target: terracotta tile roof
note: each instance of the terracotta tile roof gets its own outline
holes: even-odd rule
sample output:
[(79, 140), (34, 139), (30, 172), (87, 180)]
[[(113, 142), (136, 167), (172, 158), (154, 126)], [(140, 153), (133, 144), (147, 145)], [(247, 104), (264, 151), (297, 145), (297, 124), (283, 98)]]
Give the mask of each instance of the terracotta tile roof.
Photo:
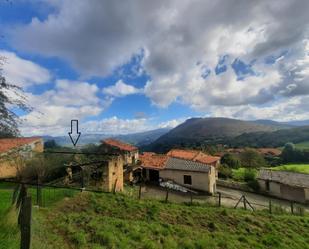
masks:
[(119, 148), (120, 150), (127, 151), (133, 151), (138, 150), (138, 148), (134, 146), (117, 140), (113, 139), (106, 139), (101, 142), (103, 143), (109, 145), (113, 147)]
[[(269, 155), (278, 156), (281, 154), (281, 150), (274, 148), (256, 148), (255, 150), (261, 154), (265, 155)], [(230, 153), (234, 153), (238, 154), (241, 153), (245, 151), (245, 149), (241, 148), (231, 148), (233, 149), (229, 149), (226, 151)]]
[(215, 156), (211, 156), (204, 153), (200, 151), (196, 150), (185, 150), (177, 149), (173, 149), (166, 154), (171, 157), (177, 158), (194, 161), (206, 164), (211, 164), (216, 162), (221, 159), (220, 158), (220, 157)]
[(42, 138), (39, 137), (31, 137), (27, 138), (6, 138), (0, 139), (0, 153), (8, 152), (9, 150), (20, 147), (38, 140)]
[(282, 152), (281, 150), (274, 148), (259, 148), (256, 150), (262, 154), (267, 155), (279, 156)]
[(164, 169), (167, 161), (168, 160), (168, 156), (167, 155), (157, 154), (150, 152), (146, 152), (139, 156), (139, 160), (141, 161), (141, 166), (145, 168), (156, 169)]

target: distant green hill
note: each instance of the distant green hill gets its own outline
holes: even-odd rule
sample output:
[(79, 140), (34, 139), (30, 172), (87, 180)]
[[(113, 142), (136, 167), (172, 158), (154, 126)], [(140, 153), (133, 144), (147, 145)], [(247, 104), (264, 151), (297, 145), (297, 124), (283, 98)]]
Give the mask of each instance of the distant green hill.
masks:
[(220, 144), (232, 147), (278, 147), (283, 146), (288, 142), (299, 143), (298, 147), (307, 148), (309, 139), (309, 126), (304, 126), (300, 127), (283, 124), (269, 120), (245, 121), (233, 119), (221, 118), (194, 118), (186, 121), (159, 138), (148, 146), (142, 147), (142, 150), (159, 152), (164, 153), (172, 148), (179, 147), (193, 147), (205, 145), (213, 145)]
[(288, 129), (280, 130), (272, 132), (263, 132), (245, 133), (233, 138), (226, 140), (226, 143), (232, 147), (242, 147), (246, 146), (251, 147), (277, 147), (284, 146), (287, 142), (300, 143), (305, 141), (309, 141), (309, 126), (305, 126), (303, 127), (299, 127)]
[(253, 121), (246, 121), (234, 119), (224, 118), (193, 118), (188, 120), (171, 130), (167, 133), (149, 145), (142, 148), (145, 150), (151, 150), (159, 152), (165, 152), (171, 148), (180, 146), (184, 147), (187, 145), (201, 144), (199, 143), (208, 144), (225, 143), (228, 138), (232, 138), (240, 135), (245, 133), (260, 132), (269, 132), (277, 130), (282, 128), (282, 126), (273, 124), (268, 125), (257, 123)]

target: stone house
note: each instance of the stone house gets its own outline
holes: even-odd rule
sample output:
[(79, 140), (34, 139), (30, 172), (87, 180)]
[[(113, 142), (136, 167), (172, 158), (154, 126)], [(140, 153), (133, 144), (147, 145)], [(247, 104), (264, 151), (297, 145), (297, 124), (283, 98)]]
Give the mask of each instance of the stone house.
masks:
[(35, 152), (43, 152), (44, 148), (44, 144), (42, 138), (37, 137), (23, 138), (6, 138), (0, 139), (0, 178), (6, 178), (15, 177), (19, 166), (17, 162), (18, 158), (28, 159), (32, 157)]
[(126, 165), (135, 164), (139, 158), (139, 155), (138, 148), (130, 144), (125, 143), (114, 139), (106, 139), (102, 141), (100, 147), (103, 152), (108, 153), (118, 154), (123, 156), (125, 166)]
[(267, 169), (263, 169), (259, 171), (257, 178), (261, 190), (270, 195), (280, 198), (288, 200), (293, 201), (304, 203), (309, 203), (309, 175), (307, 174), (297, 173), (285, 171), (276, 171)]
[(106, 139), (101, 142), (100, 149), (102, 152), (110, 154), (119, 155), (122, 157), (123, 163), (123, 170), (124, 180), (128, 182), (132, 182), (134, 179), (134, 175), (136, 171), (140, 168), (137, 164), (137, 163), (139, 159), (139, 153), (138, 148), (130, 144), (124, 143), (124, 142), (113, 139)]
[(123, 162), (123, 158), (120, 156), (111, 156), (104, 167), (102, 167), (102, 189), (103, 191), (112, 192), (112, 191), (119, 192), (123, 191)]
[(160, 178), (164, 181), (172, 181), (179, 185), (192, 189), (202, 191), (211, 194), (216, 193), (216, 185), (217, 167), (218, 167), (220, 158), (216, 157), (213, 157), (197, 151), (179, 150), (173, 150), (165, 155), (160, 155), (153, 153), (145, 153), (140, 156), (141, 166), (143, 169), (143, 175), (147, 181), (158, 182)]

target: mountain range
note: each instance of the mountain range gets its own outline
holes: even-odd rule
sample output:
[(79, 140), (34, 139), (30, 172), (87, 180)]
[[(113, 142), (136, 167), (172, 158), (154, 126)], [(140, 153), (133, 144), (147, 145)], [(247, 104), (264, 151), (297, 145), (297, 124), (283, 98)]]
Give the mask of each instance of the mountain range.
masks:
[[(170, 130), (169, 128), (159, 128), (161, 129), (157, 129), (143, 132), (128, 134), (113, 135), (103, 134), (84, 134), (82, 133), (78, 142), (79, 143), (77, 144), (82, 146), (88, 144), (99, 144), (101, 140), (108, 138), (112, 138), (120, 140), (124, 142), (132, 144), (138, 146), (143, 146), (151, 143)], [(71, 140), (70, 140), (69, 136), (43, 136), (44, 141), (53, 140), (59, 145), (64, 146), (72, 146)]]
[(211, 145), (220, 144), (235, 147), (241, 147), (245, 146), (252, 147), (275, 147), (282, 146), (288, 142), (295, 142), (309, 141), (309, 126), (298, 126), (301, 124), (305, 124), (309, 125), (309, 121), (295, 122), (278, 122), (270, 120), (262, 120), (248, 121), (226, 118), (193, 118), (187, 120), (183, 123), (168, 132), (150, 144), (142, 147), (142, 150), (160, 152), (165, 152), (174, 147), (191, 147), (203, 145)]
[[(235, 147), (241, 146), (264, 147), (275, 147), (284, 145), (287, 142), (296, 142), (309, 141), (309, 120), (285, 122), (279, 122), (271, 120), (261, 120), (247, 121), (228, 118), (191, 118), (176, 127), (172, 129), (164, 128), (131, 134), (119, 135), (97, 134), (82, 134), (77, 145), (98, 144), (102, 140), (111, 137), (137, 146), (144, 150), (149, 151), (164, 152), (173, 147), (184, 147), (199, 144), (224, 144)], [(55, 140), (56, 143), (62, 146), (71, 146), (71, 142), (69, 136), (43, 136), (44, 140)]]

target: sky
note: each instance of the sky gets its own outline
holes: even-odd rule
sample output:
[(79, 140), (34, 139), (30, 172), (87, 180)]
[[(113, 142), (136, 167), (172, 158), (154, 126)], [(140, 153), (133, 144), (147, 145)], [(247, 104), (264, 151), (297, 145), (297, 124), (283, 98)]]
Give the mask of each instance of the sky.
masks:
[(20, 128), (23, 135), (66, 135), (69, 129), (71, 119), (78, 119), (83, 133), (125, 134), (165, 127), (174, 127), (190, 117), (226, 117), (249, 120), (260, 119), (270, 119), (281, 121), (309, 119), (309, 0), (258, 0), (254, 1), (240, 0), (160, 0), (154, 1), (136, 0), (120, 1), (98, 0), (15, 0), (0, 0), (0, 56), (4, 57), (3, 73), (7, 81), (23, 87), (29, 105), (34, 108), (29, 114), (15, 109), (22, 121)]

